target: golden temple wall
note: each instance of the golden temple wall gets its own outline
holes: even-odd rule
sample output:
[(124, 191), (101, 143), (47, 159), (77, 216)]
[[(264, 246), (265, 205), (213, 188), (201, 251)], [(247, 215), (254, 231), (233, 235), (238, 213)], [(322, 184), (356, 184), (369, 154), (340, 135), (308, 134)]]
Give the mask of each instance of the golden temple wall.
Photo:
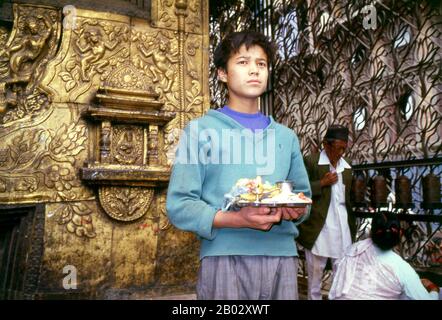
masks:
[(24, 264), (22, 272), (26, 273), (32, 263), (37, 285), (27, 295), (32, 298), (79, 298), (138, 299), (193, 292), (198, 268), (198, 241), (192, 234), (180, 231), (170, 225), (165, 210), (165, 198), (170, 170), (180, 131), (190, 119), (201, 116), (208, 107), (208, 0), (185, 0), (167, 1), (153, 0), (150, 20), (84, 9), (74, 6), (66, 9), (32, 4), (14, 4), (14, 22), (12, 30), (0, 29), (0, 215), (11, 207), (26, 205), (44, 205), (43, 217), (43, 249), (40, 257)]

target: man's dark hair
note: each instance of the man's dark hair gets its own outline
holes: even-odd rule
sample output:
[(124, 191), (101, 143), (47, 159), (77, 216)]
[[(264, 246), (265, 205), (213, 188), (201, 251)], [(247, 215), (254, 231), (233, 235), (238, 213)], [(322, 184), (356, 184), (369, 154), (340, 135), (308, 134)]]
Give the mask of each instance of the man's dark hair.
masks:
[(255, 45), (259, 46), (263, 49), (267, 56), (268, 64), (271, 64), (276, 52), (276, 47), (272, 41), (269, 38), (263, 34), (255, 31), (242, 31), (238, 32), (235, 32), (228, 35), (223, 39), (216, 49), (214, 53), (214, 64), (217, 69), (222, 69), (227, 71), (227, 62), (230, 57), (239, 51), (241, 46), (245, 45), (247, 49)]
[(341, 125), (333, 124), (328, 128), (326, 133), (324, 137), (324, 140), (330, 143), (336, 140), (348, 141), (348, 138), (349, 132), (348, 128)]
[(371, 237), (374, 244), (382, 250), (389, 250), (395, 247), (400, 241), (401, 236), (400, 233), (400, 224), (396, 214), (389, 212), (380, 212), (375, 214), (372, 220), (371, 233)]

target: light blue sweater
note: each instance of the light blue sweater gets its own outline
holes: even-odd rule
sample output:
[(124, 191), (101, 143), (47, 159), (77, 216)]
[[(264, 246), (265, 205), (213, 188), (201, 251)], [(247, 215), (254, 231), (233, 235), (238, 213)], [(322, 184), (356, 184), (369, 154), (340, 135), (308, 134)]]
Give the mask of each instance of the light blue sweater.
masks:
[(282, 180), (291, 180), (295, 183), (294, 192), (303, 192), (306, 196), (311, 197), (310, 185), (300, 149), (298, 139), (292, 130), (276, 122), (270, 117), (271, 122), (266, 129), (253, 132), (226, 115), (210, 109), (206, 115), (189, 123), (181, 136), (168, 190), (167, 201), (167, 212), (171, 223), (180, 229), (196, 233), (201, 241), (200, 259), (206, 256), (236, 255), (298, 256), (294, 239), (298, 236), (297, 225), (307, 218), (308, 214), (296, 222), (283, 220), (280, 224), (276, 224), (268, 231), (262, 231), (249, 228), (213, 228), (212, 225), (215, 214), (222, 206), (224, 196), (240, 178), (253, 178), (260, 175), (264, 181), (268, 181), (272, 184)]

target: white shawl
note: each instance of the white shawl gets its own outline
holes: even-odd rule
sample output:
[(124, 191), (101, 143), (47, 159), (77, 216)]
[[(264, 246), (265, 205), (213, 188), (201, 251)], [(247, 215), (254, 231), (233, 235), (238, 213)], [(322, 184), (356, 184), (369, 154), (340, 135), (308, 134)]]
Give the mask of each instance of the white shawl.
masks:
[(375, 247), (371, 239), (367, 239), (358, 242), (351, 246), (344, 257), (338, 263), (337, 269), (329, 295), (329, 299), (400, 299), (403, 289), (401, 284), (393, 269), (389, 266), (380, 262), (378, 256), (383, 253)]

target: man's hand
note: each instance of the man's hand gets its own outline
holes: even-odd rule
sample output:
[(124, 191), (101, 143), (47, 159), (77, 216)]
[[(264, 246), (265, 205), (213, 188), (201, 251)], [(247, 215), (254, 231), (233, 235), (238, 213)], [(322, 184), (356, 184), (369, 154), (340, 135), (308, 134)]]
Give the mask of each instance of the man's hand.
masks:
[(277, 212), (274, 214), (269, 214), (272, 212), (270, 208), (266, 207), (244, 207), (237, 213), (243, 218), (245, 223), (244, 227), (247, 227), (260, 230), (270, 230), (274, 223), (279, 223), (281, 220), (282, 212)]
[(280, 211), (281, 213), (282, 219), (287, 220), (297, 220), (307, 213), (307, 209), (306, 207), (300, 208), (280, 207), (282, 208), (273, 208), (272, 210), (272, 214), (279, 214)]
[(330, 186), (338, 182), (338, 176), (336, 172), (327, 172), (320, 181), (320, 185), (321, 187)]

